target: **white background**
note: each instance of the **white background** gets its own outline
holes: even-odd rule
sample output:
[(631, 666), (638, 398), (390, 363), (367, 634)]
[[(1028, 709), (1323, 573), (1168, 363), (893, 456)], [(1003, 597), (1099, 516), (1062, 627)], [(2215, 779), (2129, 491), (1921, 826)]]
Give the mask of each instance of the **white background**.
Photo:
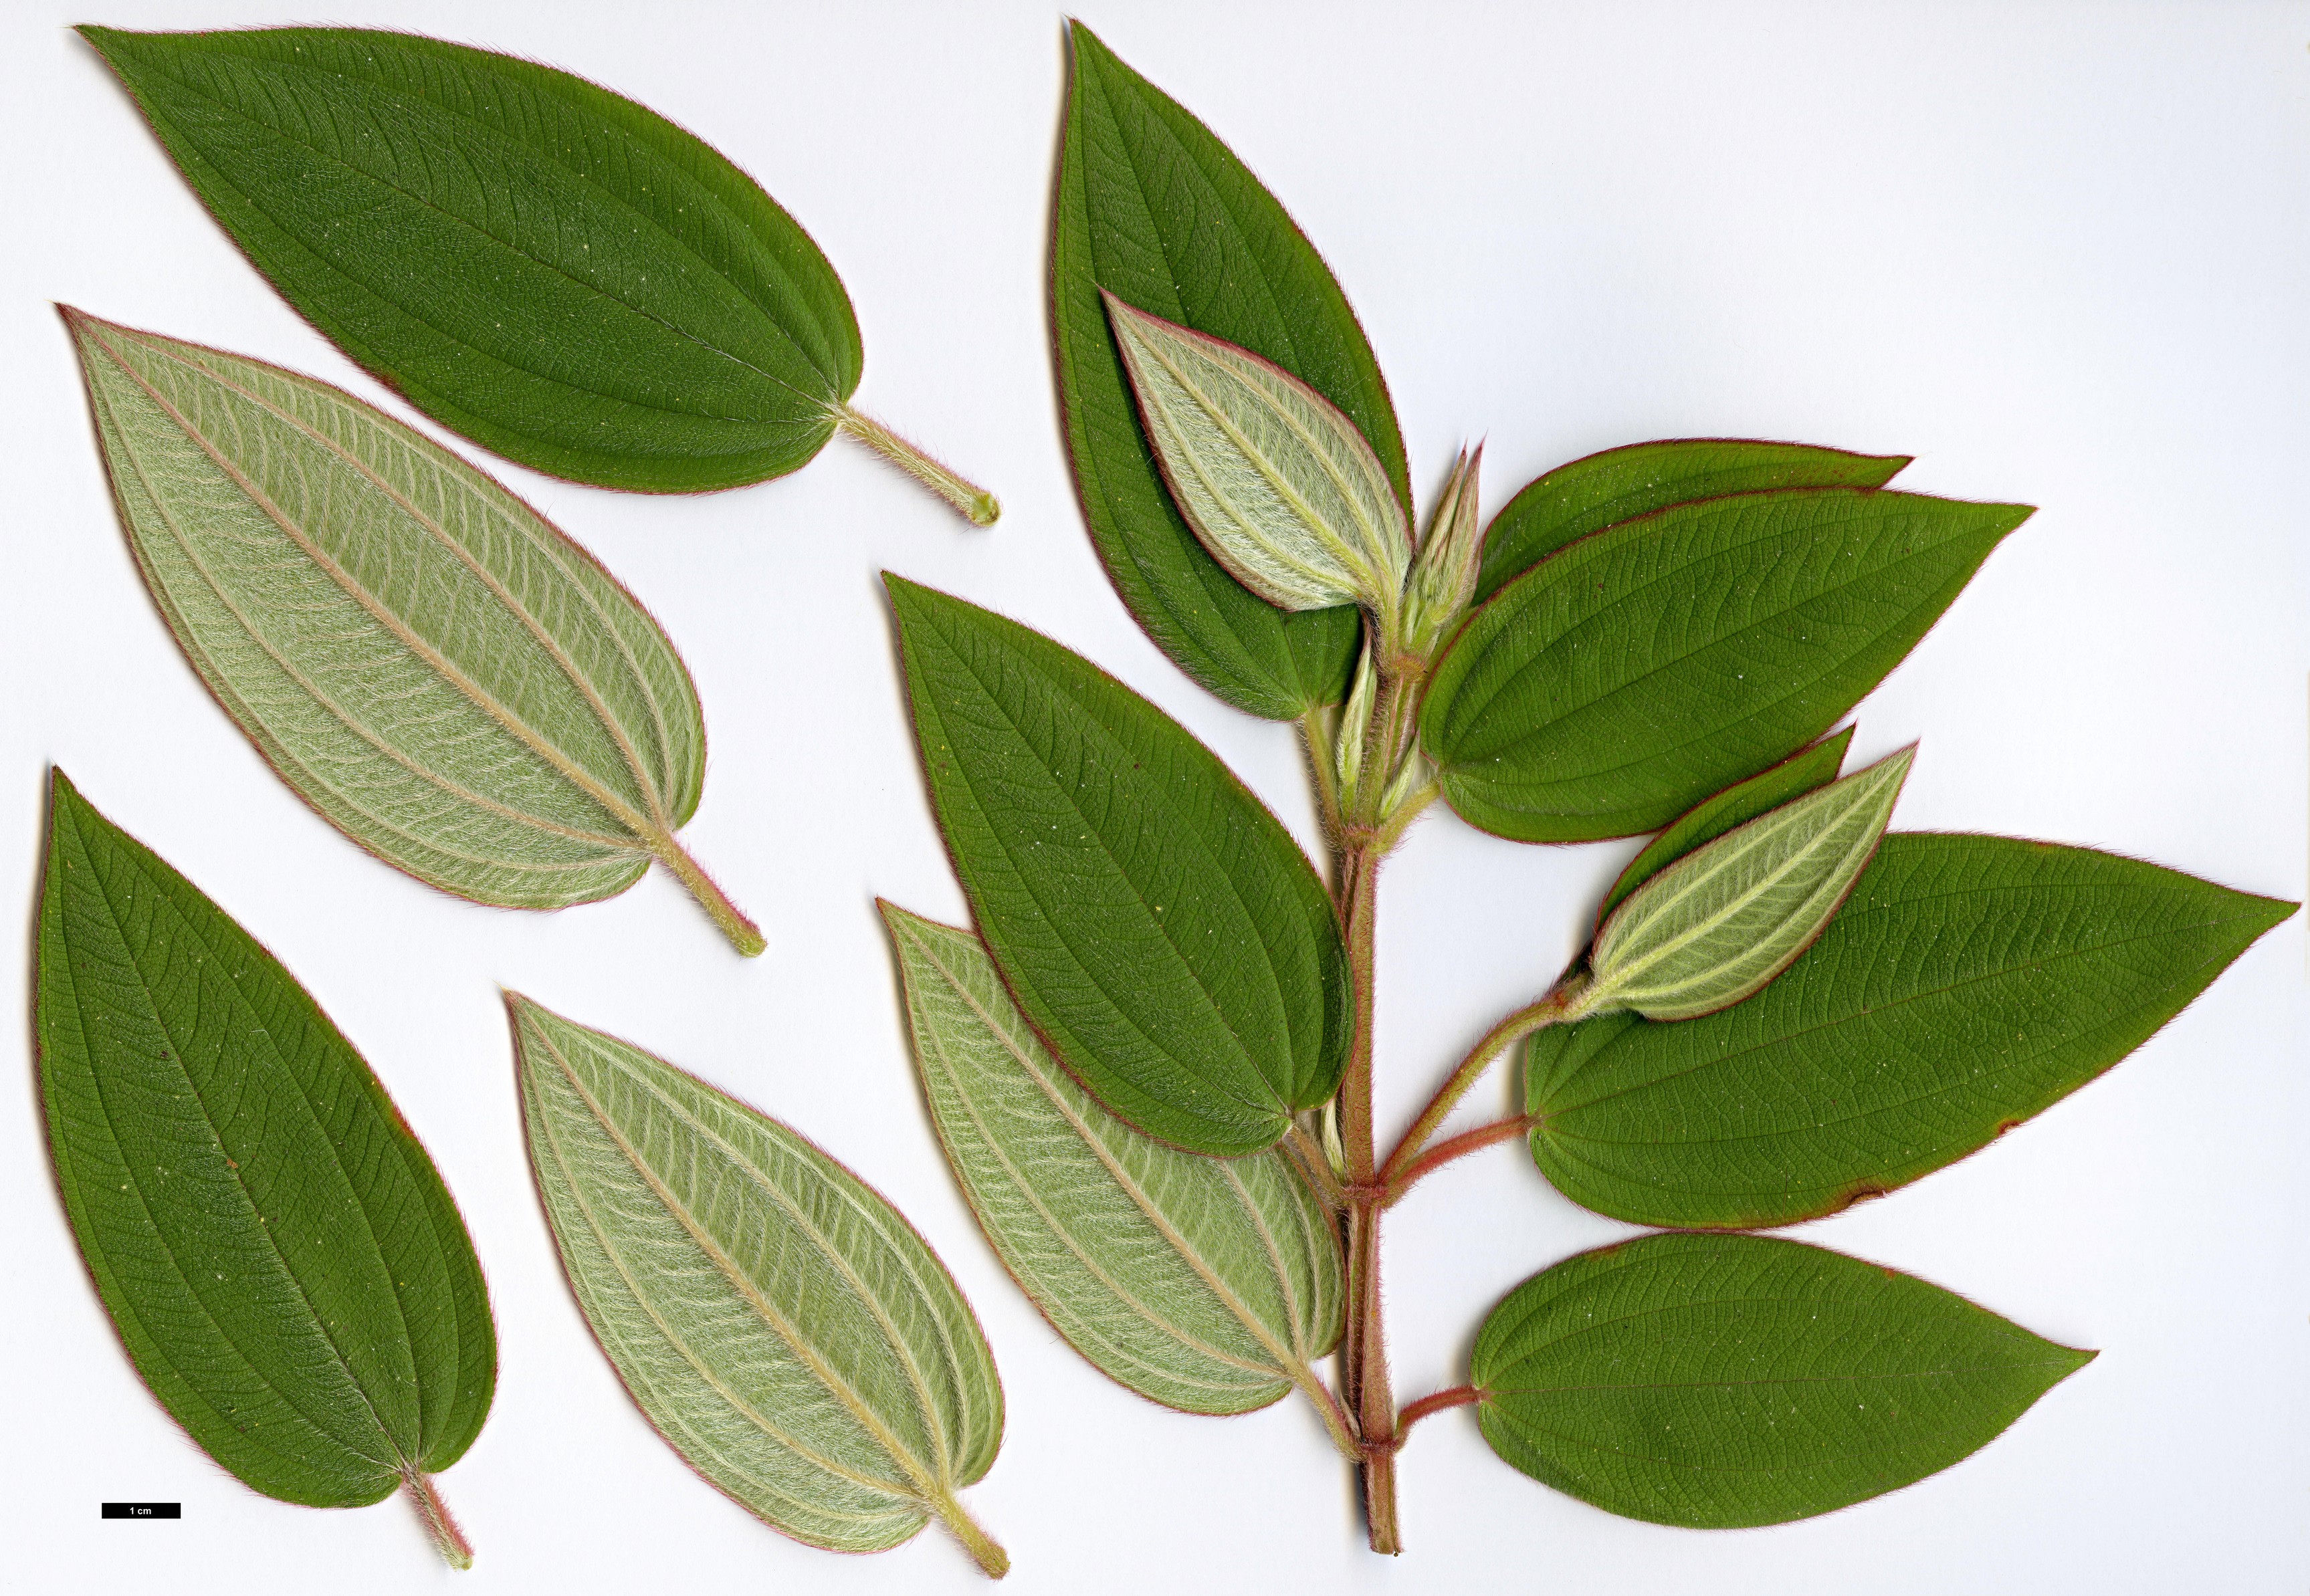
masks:
[[(715, 741), (693, 850), (766, 927), (769, 957), (742, 962), (662, 873), (610, 903), (542, 916), (456, 903), (365, 857), (293, 798), (202, 690), (144, 596), (113, 520), (56, 301), (309, 370), (408, 414), (276, 299), (203, 213), (70, 22), (178, 28), (297, 20), (232, 1), (0, 11), (0, 971), (23, 972), (48, 764), (215, 897), (300, 976), (384, 1077), (460, 1199), (493, 1288), (503, 1366), (489, 1426), (442, 1484), (481, 1553), (470, 1576), (442, 1570), (405, 1505), (318, 1513), (249, 1494), (187, 1443), (136, 1381), (80, 1267), (48, 1175), (19, 975), (0, 981), (1, 1582), (22, 1591), (971, 1591), (979, 1576), (937, 1530), (888, 1555), (845, 1558), (785, 1541), (698, 1480), (643, 1424), (581, 1324), (527, 1179), (499, 985), (638, 1041), (801, 1127), (890, 1196), (940, 1248), (983, 1316), (1010, 1398), (1005, 1450), (969, 1504), (1014, 1554), (1013, 1590), (1889, 1593), (2310, 1592), (2310, 1113), (2303, 920), (2289, 921), (2115, 1072), (1957, 1167), (1798, 1235), (1918, 1273), (2099, 1357), (1976, 1457), (1911, 1489), (1816, 1522), (1709, 1534), (1614, 1520), (1498, 1464), (1463, 1411), (1424, 1424), (1402, 1457), (1404, 1557), (1365, 1553), (1345, 1475), (1301, 1405), (1225, 1422), (1159, 1410), (1079, 1361), (1004, 1278), (942, 1167), (913, 1080), (874, 895), (948, 919), (963, 914), (919, 785), (875, 573), (886, 566), (1048, 629), (1178, 715), (1315, 842), (1293, 737), (1204, 697), (1135, 630), (1097, 567), (1070, 492), (1050, 373), (1044, 295), (1048, 199), (1064, 88), (1061, 17), (1051, 5), (329, 3), (326, 20), (406, 28), (534, 56), (598, 79), (695, 129), (757, 176), (812, 231), (847, 280), (869, 351), (860, 402), (999, 490), (1006, 516), (977, 533), (846, 441), (787, 481), (694, 500), (615, 495), (494, 467), (633, 586), (688, 655)], [(1392, 384), (1423, 501), (1462, 442), (1488, 437), (1486, 511), (1544, 468), (1604, 447), (1658, 437), (1747, 434), (1918, 455), (1900, 486), (2043, 506), (1859, 716), (1854, 764), (1924, 739), (1897, 825), (2036, 835), (2123, 850), (2264, 894), (2304, 894), (2310, 577), (2299, 509), (2310, 437), (2310, 7), (2297, 4), (1139, 4), (1102, 0), (1087, 18), (1125, 57), (1209, 121), (1283, 199), (1346, 284)], [(1491, 840), (1442, 812), (1423, 821), (1385, 879), (1379, 1058), (1383, 1123), (1399, 1125), (1488, 1022), (1541, 989), (1633, 843), (1551, 850)], [(1391, 1333), (1404, 1396), (1457, 1383), (1480, 1316), (1522, 1277), (1628, 1229), (1572, 1208), (1510, 1147), (1454, 1167), (1402, 1206), (1390, 1236)], [(100, 1522), (101, 1498), (182, 1499), (181, 1523)], [(1463, 1114), (1502, 1110), (1498, 1080)]]

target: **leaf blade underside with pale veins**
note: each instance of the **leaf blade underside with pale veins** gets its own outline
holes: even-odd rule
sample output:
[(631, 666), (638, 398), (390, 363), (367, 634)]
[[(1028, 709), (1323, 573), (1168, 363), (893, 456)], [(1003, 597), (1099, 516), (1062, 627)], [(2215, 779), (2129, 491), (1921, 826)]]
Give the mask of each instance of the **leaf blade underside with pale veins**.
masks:
[(485, 474), (343, 391), (267, 364), (112, 325), (68, 310), (123, 529), (162, 615), (203, 680), (292, 789), (365, 849), (445, 891), (500, 906), (549, 909), (621, 892), (657, 857), (685, 864), (673, 834), (696, 810), (704, 775), (704, 726), (694, 687), (672, 644), (644, 609), (589, 555)]
[(1102, 290), (1152, 315), (1246, 349), (1310, 386), (1348, 417), (1378, 456), (1408, 520), (1411, 505), (1403, 447), (1378, 363), (1337, 282), (1275, 198), (1203, 123), (1119, 59), (1079, 22), (1070, 26), (1072, 75), (1055, 201), (1051, 295), (1061, 400), (1078, 498), (1103, 564), (1133, 616), (1174, 661), (1207, 689), (1246, 713), (1285, 720), (1345, 698), (1362, 629), (1352, 606), (1282, 613), (1240, 585), (1206, 551), (1172, 501), (1133, 405), (1129, 380), (1099, 297)]
[(1335, 1345), (1342, 1324), (1342, 1267), (1335, 1226), (1281, 1149), (1222, 1161), (1184, 1152), (1133, 1131), (1081, 1089), (1032, 1033), (977, 936), (884, 904), (882, 911), (899, 952), (919, 1071), (941, 1140), (971, 1207), (1010, 1272), (1068, 1342), (1105, 1374), (1138, 1393), (1171, 1408), (1213, 1416), (1251, 1411), (1317, 1383), (1312, 1366)]
[(1471, 1360), (1483, 1435), (1504, 1462), (1543, 1482), (1616, 1514), (1698, 1529), (1781, 1523), (1832, 1511), (1913, 1483), (1959, 1461), (1996, 1437), (2052, 1387), (2097, 1355), (2054, 1344), (1929, 1282), (1816, 1247), (1766, 1236), (1652, 1236), (1571, 1258), (1520, 1286), (1486, 1319)]
[(1291, 836), (1212, 753), (1156, 707), (1060, 645), (1007, 619), (895, 577), (885, 577), (898, 620), (916, 739), (937, 817), (979, 931), (1020, 1007), (1072, 1073), (1111, 1110), (1142, 1131), (1191, 1151), (1229, 1157), (1269, 1148), (1286, 1132), (1292, 1112), (1321, 1105), (1342, 1077), (1354, 1022), (1345, 946), (1329, 896)]
[(53, 776), (47, 869), (39, 907), (36, 1025), (40, 1089), (58, 1186), (83, 1257), (134, 1363), (154, 1395), (208, 1455), (255, 1490), (322, 1507), (365, 1505), (455, 1463), (478, 1434), (493, 1396), (497, 1351), (486, 1288), (460, 1216), (439, 1174), (369, 1067), (287, 970), (192, 883), (96, 811), (58, 771)]
[(796, 470), (822, 448), (862, 369), (858, 330), (840, 282), (808, 235), (749, 178), (709, 145), (638, 104), (565, 72), (500, 54), (392, 31), (317, 27), (156, 34), (85, 27), (200, 198), (281, 293), (350, 356), (445, 426), (524, 465), (595, 485), (661, 491), (712, 490)]
[(568, 1277), (603, 1349), (648, 1419), (694, 1469), (772, 1527), (815, 1547), (864, 1553), (903, 1544), (935, 1515), (953, 1530), (988, 1573), (1000, 1575), (1008, 1559), (962, 1510), (954, 1493), (985, 1476), (1000, 1445), (1004, 1415), (1000, 1383), (977, 1320), (937, 1256), (885, 1199), (798, 1133), (638, 1048), (509, 995), (530, 1157)]
[(1585, 537), (1502, 588), (1463, 629), (1438, 666), (1421, 712), (1421, 745), (1438, 768), (1444, 796), (1471, 823), (1515, 841), (1573, 842), (1649, 831), (1819, 736), (1878, 684), (1942, 613), (1997, 542), (2030, 514), (2027, 507), (1964, 503), (1880, 490), (1822, 489), (1749, 492), (1683, 505)]
[(1525, 1062), (1532, 1152), (1545, 1175), (1576, 1202), (1628, 1222), (1684, 1227), (1754, 1227), (1812, 1219), (1902, 1185), (1975, 1150), (2114, 1065), (2197, 996), (2237, 955), (2295, 908), (2117, 855), (2000, 837), (1924, 833), (1889, 835), (1837, 916), (1811, 950), (1755, 997), (1706, 1018), (1665, 1024), (1611, 1015), (1536, 1034)]

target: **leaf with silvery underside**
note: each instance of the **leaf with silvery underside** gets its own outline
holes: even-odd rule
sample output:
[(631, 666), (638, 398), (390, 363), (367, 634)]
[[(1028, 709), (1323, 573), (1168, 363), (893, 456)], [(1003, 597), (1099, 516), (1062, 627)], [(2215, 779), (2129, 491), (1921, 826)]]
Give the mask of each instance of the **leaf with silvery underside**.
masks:
[(1194, 1152), (1229, 1157), (1269, 1148), (1286, 1133), (1294, 1112), (1321, 1106), (1339, 1087), (1354, 1025), (1348, 956), (1332, 899), (1292, 837), (1216, 757), (1169, 716), (1079, 655), (1010, 620), (894, 577), (885, 577), (899, 625), (916, 739), (935, 811), (979, 931), (1020, 1007), (1069, 1070), (1110, 1109), (1144, 1132)]
[(1977, 835), (1889, 835), (1837, 918), (1807, 952), (1760, 993), (1716, 1015), (1671, 1025), (1612, 1015), (1538, 1033), (1528, 1046), (1526, 1086), (1533, 1154), (1547, 1178), (1573, 1201), (1621, 1220), (1669, 1227), (1745, 1228), (1813, 1219), (1903, 1185), (1974, 1151), (2106, 1070), (2150, 1037), (2295, 905), (2238, 892), (2145, 863), (2083, 849)]
[(1129, 67), (1080, 22), (1070, 25), (1072, 72), (1054, 221), (1051, 292), (1061, 402), (1078, 497), (1104, 566), (1136, 620), (1182, 669), (1229, 703), (1256, 716), (1289, 719), (1345, 696), (1360, 636), (1358, 612), (1348, 606), (1287, 614), (1258, 598), (1211, 557), (1174, 504), (1134, 408), (1129, 379), (1101, 299), (1102, 290), (1150, 314), (1245, 349), (1291, 374), (1340, 409), (1375, 451), (1407, 520), (1411, 503), (1403, 447), (1379, 366), (1337, 282), (1278, 201), (1203, 124)]
[(1728, 1007), (1754, 994), (1793, 963), (1830, 923), (1877, 847), (1913, 759), (1915, 746), (1746, 822), (1667, 866), (1628, 897), (1600, 930), (1590, 957), (1590, 978), (1569, 1013), (1594, 1016), (1626, 1010), (1654, 1020), (1689, 1020)]
[(638, 1048), (508, 993), (530, 1158), (567, 1274), (597, 1339), (643, 1413), (691, 1467), (773, 1528), (812, 1546), (857, 1553), (891, 1548), (939, 1518), (991, 1576), (1005, 1573), (1009, 1560), (956, 1500), (993, 1465), (1004, 1427), (1002, 1390), (978, 1323), (937, 1256), (888, 1201), (800, 1134)]
[(216, 1462), (257, 1492), (304, 1505), (358, 1507), (404, 1489), (423, 1511), (445, 1556), (464, 1567), (473, 1557), (429, 1478), (457, 1462), (479, 1433), (495, 1390), (496, 1347), (487, 1291), (463, 1221), (438, 1172), (366, 1063), (287, 970), (195, 885), (94, 810), (59, 770), (52, 780), (46, 871), (39, 905), (35, 1021), (40, 1095), (58, 1187), (81, 1253), (136, 1370), (170, 1415)]
[(1150, 438), (1175, 501), (1209, 552), (1262, 599), (1290, 612), (1359, 603), (1382, 618), (1382, 632), (1393, 631), (1411, 552), (1408, 525), (1377, 456), (1338, 409), (1290, 373), (1236, 346), (1139, 311), (1109, 293), (1102, 295)]
[(1785, 443), (1712, 438), (1649, 442), (1603, 451), (1558, 467), (1526, 486), (1496, 516), (1485, 533), (1476, 597), (1480, 603), (1546, 558), (1585, 535), (1683, 503), (1734, 493), (1790, 488), (1880, 488), (1911, 462), (1909, 455), (1877, 456)]
[[(713, 148), (649, 109), (581, 78), (531, 61), (404, 33), (333, 27), (144, 34), (88, 26), (80, 30), (121, 78), (192, 187), (273, 285), (344, 351), (443, 425), (524, 465), (595, 485), (657, 491), (712, 490), (783, 475), (812, 460), (838, 426), (890, 453), (873, 424), (847, 407), (863, 364), (856, 321), (838, 278), (810, 238), (756, 183)], [(893, 456), (983, 525), (994, 517), (994, 501), (929, 463)]]
[(1992, 548), (2031, 512), (2025, 507), (1950, 501), (1880, 490), (1821, 489), (1743, 493), (1683, 505), (1587, 536), (1504, 587), (1463, 626), (1436, 670), (1421, 714), (1422, 746), (1437, 767), (1443, 795), (1463, 818), (1494, 834), (1531, 843), (1590, 840), (1656, 829), (1705, 798), (1819, 736), (1895, 667), (1960, 591)]
[(1571, 1258), (1524, 1283), (1495, 1309), (1479, 1333), (1472, 1361), (1483, 1436), (1504, 1462), (1542, 1482), (1617, 1514), (1673, 1526), (1732, 1528), (1779, 1523), (1832, 1511), (1911, 1484), (1958, 1462), (1994, 1439), (2049, 1390), (2097, 1355), (2053, 1343), (1948, 1291), (1906, 1274), (1809, 1245), (1763, 1236), (1652, 1236)]
[(340, 389), (259, 361), (109, 324), (67, 308), (120, 521), (157, 606), (204, 682), (290, 786), (362, 847), (433, 886), (495, 906), (552, 909), (621, 893), (659, 858), (695, 893), (742, 952), (760, 952), (762, 939), (674, 841), (699, 802), (705, 733), (694, 687), (673, 646), (645, 610), (591, 557), (502, 486), (431, 441)]
[(1629, 894), (1675, 859), (1773, 808), (1835, 780), (1854, 733), (1850, 726), (1704, 801), (1664, 828), (1629, 863), (1610, 889), (1598, 914), (1599, 926)]
[(1179, 1151), (1131, 1129), (1086, 1093), (1034, 1035), (977, 935), (881, 905), (897, 949), (922, 1081), (939, 1136), (972, 1209), (1012, 1275), (1068, 1342), (1106, 1374), (1136, 1392), (1177, 1410), (1218, 1416), (1264, 1408), (1298, 1385), (1329, 1413), (1314, 1363), (1335, 1346), (1342, 1326), (1342, 1262), (1335, 1224), (1281, 1149), (1220, 1160)]

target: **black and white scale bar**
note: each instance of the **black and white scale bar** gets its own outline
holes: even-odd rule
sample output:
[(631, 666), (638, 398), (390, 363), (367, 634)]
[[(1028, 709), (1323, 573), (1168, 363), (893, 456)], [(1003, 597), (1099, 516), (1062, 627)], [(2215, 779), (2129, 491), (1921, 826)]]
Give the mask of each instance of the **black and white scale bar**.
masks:
[(177, 1502), (103, 1502), (100, 1515), (103, 1519), (179, 1519), (182, 1515), (181, 1504)]

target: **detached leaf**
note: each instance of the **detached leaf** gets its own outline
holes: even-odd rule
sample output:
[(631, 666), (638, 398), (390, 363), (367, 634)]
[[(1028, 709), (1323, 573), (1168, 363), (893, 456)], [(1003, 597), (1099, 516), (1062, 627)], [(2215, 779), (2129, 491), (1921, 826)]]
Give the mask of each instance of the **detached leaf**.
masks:
[(1909, 456), (1874, 456), (1808, 446), (1734, 439), (1682, 439), (1644, 443), (1601, 452), (1554, 469), (1525, 487), (1497, 516), (1486, 533), (1477, 598), (1486, 599), (1545, 558), (1592, 533), (1678, 505), (1728, 494), (1787, 488), (1879, 488), (1911, 462)]
[(1877, 684), (1939, 617), (1996, 543), (2031, 513), (2026, 507), (1961, 503), (1884, 490), (1824, 489), (1741, 494), (1683, 505), (1586, 537), (1505, 587), (1465, 625), (1439, 665), (1422, 712), (1422, 740), (1453, 808), (1479, 827), (1518, 841), (1568, 843), (1656, 829), (1704, 798), (1816, 739)]
[(1119, 60), (1087, 27), (1070, 25), (1072, 71), (1056, 198), (1052, 260), (1053, 320), (1062, 404), (1079, 499), (1101, 559), (1135, 619), (1184, 670), (1229, 703), (1252, 714), (1285, 720), (1345, 696), (1360, 637), (1358, 614), (1349, 607), (1284, 615), (1242, 586), (1206, 551), (1173, 503), (1134, 409), (1127, 373), (1108, 325), (1100, 291), (1177, 325), (1241, 347), (1306, 383), (1344, 413), (1375, 452), (1408, 519), (1411, 490), (1402, 440), (1376, 360), (1338, 284), (1279, 203), (1204, 125)]
[(1526, 1062), (1533, 1154), (1547, 1177), (1576, 1202), (1632, 1223), (1745, 1228), (1812, 1219), (1902, 1185), (1971, 1152), (2111, 1067), (2198, 995), (2239, 953), (2295, 907), (2110, 854), (1990, 837), (1899, 833), (1887, 837), (1844, 908), (1814, 946), (1759, 994), (1724, 1012), (1672, 1026), (1614, 1015), (1537, 1034)]
[(795, 471), (824, 447), (860, 377), (856, 322), (838, 279), (808, 235), (750, 178), (708, 145), (643, 107), (568, 73), (505, 56), (396, 32), (299, 27), (196, 33), (135, 33), (92, 27), (81, 30), (125, 82), (194, 189), (274, 285), (333, 342), (442, 424), (526, 466), (597, 485), (664, 491), (725, 488)]
[(704, 727), (693, 684), (670, 641), (639, 604), (590, 556), (490, 477), (343, 390), (262, 362), (118, 326), (67, 309), (123, 528), (161, 612), (207, 686), (287, 783), (362, 847), (435, 887), (496, 906), (551, 909), (621, 893), (659, 858), (691, 889), (744, 953), (761, 951), (760, 934), (716, 889), (673, 837), (697, 808), (704, 771)]
[(1409, 525), (1378, 458), (1341, 411), (1290, 373), (1231, 344), (1139, 311), (1111, 294), (1101, 293), (1146, 427), (1176, 503), (1207, 551), (1240, 582), (1271, 603), (1291, 612), (1357, 603), (1391, 620), (1397, 612), (1410, 559)]
[(1757, 993), (1789, 966), (1827, 927), (1878, 846), (1915, 754), (1913, 747), (1747, 822), (1669, 865), (1635, 891), (1603, 924), (1591, 954), (1591, 979), (1577, 1005), (1581, 1013), (1604, 1014), (1625, 1009), (1654, 1020), (1688, 1020), (1732, 1006)]
[(82, 1255), (138, 1373), (178, 1424), (220, 1465), (264, 1495), (314, 1506), (360, 1506), (405, 1489), (430, 1521), (445, 1556), (464, 1567), (473, 1557), (427, 1478), (457, 1462), (479, 1433), (494, 1392), (496, 1347), (486, 1288), (465, 1228), (439, 1175), (369, 1068), (286, 969), (188, 880), (97, 812), (58, 770), (53, 776), (45, 879), (39, 901), (36, 1025), (40, 1091), (59, 1191)]
[(798, 1133), (638, 1048), (509, 994), (530, 1155), (566, 1271), (597, 1338), (643, 1413), (692, 1468), (771, 1526), (810, 1545), (855, 1553), (886, 1549), (909, 1540), (934, 1515), (959, 1537), (987, 1574), (1000, 1577), (1009, 1559), (961, 1508), (954, 1493), (985, 1476), (1001, 1444), (1004, 1403), (992, 1359), (975, 1316), (935, 1253), (882, 1197)]
[(1836, 779), (1854, 732), (1850, 726), (1702, 802), (1662, 831), (1626, 868), (1607, 895), (1597, 918), (1600, 925), (1628, 895), (1672, 861), (1753, 818)]
[(1020, 1007), (1063, 1061), (1107, 1106), (1148, 1134), (1194, 1152), (1232, 1157), (1272, 1146), (1298, 1110), (1320, 1106), (1339, 1087), (1354, 1026), (1347, 953), (1331, 899), (1290, 835), (1210, 751), (1161, 711), (1072, 652), (1003, 617), (890, 576), (917, 739), (937, 815), (981, 933)]
[(1654, 1236), (1575, 1257), (1524, 1282), (1498, 1306), (1480, 1331), (1472, 1362), (1483, 1435), (1501, 1459), (1537, 1479), (1614, 1514), (1664, 1524), (1723, 1529), (1778, 1523), (1826, 1513), (1904, 1487), (1958, 1462), (1996, 1437), (2047, 1391), (2097, 1355), (2056, 1345), (1917, 1278), (1814, 1247), (1764, 1237)]
[(1236, 1414), (1267, 1406), (1297, 1386), (1318, 1392), (1313, 1364), (1335, 1346), (1342, 1327), (1342, 1261), (1335, 1225), (1280, 1149), (1223, 1161), (1182, 1152), (1133, 1131), (1086, 1094), (1034, 1036), (977, 937), (882, 905), (899, 956), (919, 1069), (940, 1139), (975, 1213), (1011, 1273), (1066, 1340), (1104, 1373), (1147, 1398), (1192, 1413)]

